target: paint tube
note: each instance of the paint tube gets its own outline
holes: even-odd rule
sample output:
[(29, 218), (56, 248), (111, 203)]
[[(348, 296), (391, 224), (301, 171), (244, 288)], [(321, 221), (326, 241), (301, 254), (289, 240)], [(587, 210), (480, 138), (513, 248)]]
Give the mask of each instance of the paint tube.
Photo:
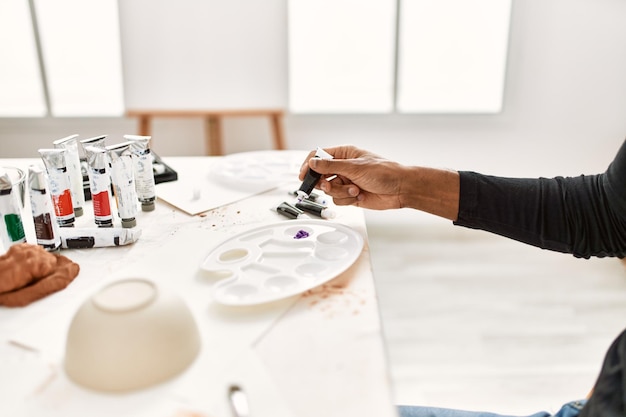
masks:
[(61, 245), (61, 240), (59, 234), (60, 229), (57, 221), (50, 193), (48, 189), (46, 176), (44, 170), (38, 166), (34, 165), (29, 168), (28, 182), (31, 207), (37, 243), (45, 249), (49, 251), (57, 251)]
[[(314, 192), (311, 192), (306, 199), (306, 200), (314, 202), (318, 202), (317, 201), (320, 197), (320, 195)], [(298, 197), (298, 191), (294, 191), (289, 193), (291, 195)]]
[(88, 146), (91, 146), (99, 148), (104, 149), (106, 145), (105, 144), (107, 135), (102, 135), (98, 136), (81, 140), (79, 142), (86, 154), (85, 148)]
[(58, 224), (62, 227), (74, 227), (75, 217), (70, 187), (70, 179), (66, 165), (65, 157), (66, 149), (38, 149), (47, 171), (52, 199)]
[(85, 204), (85, 199), (83, 185), (83, 179), (80, 162), (77, 139), (78, 135), (76, 134), (54, 141), (53, 144), (56, 149), (66, 149), (65, 159), (67, 168), (70, 178), (70, 186), (75, 216), (79, 217), (83, 215), (83, 208)]
[(111, 181), (109, 171), (109, 163), (106, 149), (92, 146), (85, 146), (84, 149), (87, 157), (89, 182), (92, 196), (93, 207), (95, 224), (100, 227), (113, 227), (111, 210), (110, 205), (110, 187)]
[[(320, 179), (321, 178), (321, 174), (309, 168), (306, 174), (302, 184), (298, 191), (297, 190), (298, 199), (301, 200), (307, 199)], [(329, 159), (333, 159), (333, 156), (329, 154), (319, 147), (318, 147), (315, 154), (313, 158)]]
[(295, 207), (306, 212), (325, 219), (332, 219), (336, 217), (336, 213), (332, 210), (320, 204), (307, 200), (296, 202)]
[(141, 229), (105, 228), (88, 228), (82, 229), (77, 228), (73, 229), (67, 229), (61, 230), (61, 247), (67, 249), (76, 249), (100, 247), (104, 247), (121, 246), (131, 244), (137, 241), (141, 234)]
[(141, 203), (142, 211), (152, 211), (155, 209), (156, 191), (153, 164), (153, 159), (149, 145), (151, 136), (124, 135), (124, 139), (130, 141), (131, 150), (133, 155), (133, 159), (135, 178), (135, 184), (138, 198)]
[(304, 212), (296, 207), (286, 202), (283, 202), (274, 209), (280, 214), (290, 219), (296, 219), (301, 216)]
[(132, 154), (130, 150), (130, 141), (119, 144), (106, 147), (109, 154), (111, 165), (111, 177), (114, 189), (115, 200), (117, 204), (118, 214), (121, 219), (121, 223), (124, 228), (131, 228), (136, 226), (136, 222), (138, 199), (135, 187), (134, 170), (132, 158)]
[(11, 245), (26, 242), (26, 238), (22, 221), (20, 205), (17, 187), (14, 187), (10, 175), (0, 168), (0, 239), (5, 249), (8, 249)]

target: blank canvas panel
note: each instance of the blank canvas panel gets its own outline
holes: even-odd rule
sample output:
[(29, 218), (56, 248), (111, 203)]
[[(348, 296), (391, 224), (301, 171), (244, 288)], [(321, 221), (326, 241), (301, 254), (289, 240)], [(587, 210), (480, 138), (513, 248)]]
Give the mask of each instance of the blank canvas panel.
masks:
[(54, 116), (120, 116), (124, 111), (121, 52), (117, 0), (101, 0), (96, 2), (77, 0), (36, 0), (36, 9), (42, 46), (42, 50), (48, 81), (51, 111)]
[(398, 54), (397, 108), (401, 112), (430, 113), (495, 113), (500, 111), (502, 106), (511, 9), (511, 0), (401, 0)]
[(287, 100), (286, 83), (287, 73), (285, 32), (286, 1), (272, 1), (228, 0), (224, 1), (180, 0), (172, 1), (135, 0), (119, 2), (122, 30), (126, 104), (129, 109), (233, 109), (284, 108)]
[(0, 4), (0, 56), (2, 56), (2, 63), (0, 67), (0, 117), (37, 117), (46, 115), (46, 107), (44, 94), (30, 12), (27, 0), (2, 0)]
[(289, 5), (288, 53), (289, 59), (289, 104), (291, 112), (324, 113), (359, 112), (390, 112), (393, 108), (396, 0), (290, 0)]

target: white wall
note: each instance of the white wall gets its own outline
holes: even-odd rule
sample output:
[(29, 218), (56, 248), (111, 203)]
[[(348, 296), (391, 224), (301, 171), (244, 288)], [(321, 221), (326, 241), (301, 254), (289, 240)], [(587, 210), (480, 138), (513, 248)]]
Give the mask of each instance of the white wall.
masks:
[[(503, 175), (572, 175), (602, 171), (626, 136), (626, 26), (626, 2), (619, 0), (520, 0), (514, 1), (504, 111), (496, 115), (288, 115), (284, 121), (289, 148), (305, 149), (341, 143), (352, 143), (404, 162), (474, 170)], [(176, 1), (126, 0), (120, 2), (126, 98), (127, 107), (287, 107), (287, 0), (230, 0), (186, 0)], [(84, 119), (47, 119), (0, 119), (0, 157), (35, 156), (38, 148), (48, 146), (52, 140), (75, 133), (84, 137), (109, 133), (112, 142), (136, 130), (136, 121), (122, 118)], [(154, 124), (154, 149), (162, 155), (191, 155), (204, 153), (203, 125), (197, 120), (161, 120)], [(271, 148), (271, 143), (265, 119), (233, 119), (225, 122), (226, 152)]]

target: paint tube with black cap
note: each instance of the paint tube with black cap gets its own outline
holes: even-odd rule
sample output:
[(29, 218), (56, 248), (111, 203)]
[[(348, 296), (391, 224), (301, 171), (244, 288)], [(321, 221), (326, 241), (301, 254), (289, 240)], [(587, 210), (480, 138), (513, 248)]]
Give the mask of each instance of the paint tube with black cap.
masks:
[(85, 153), (87, 158), (90, 189), (92, 198), (95, 224), (100, 227), (112, 227), (113, 225), (110, 204), (110, 190), (111, 180), (109, 170), (109, 164), (107, 151), (102, 148), (88, 145), (84, 147)]
[(52, 199), (48, 188), (46, 175), (44, 170), (40, 167), (36, 165), (29, 166), (28, 180), (30, 201), (37, 243), (45, 249), (49, 251), (56, 251), (60, 249), (61, 241), (59, 234), (59, 227), (53, 205)]
[(63, 149), (38, 149), (47, 170), (50, 190), (58, 224), (62, 227), (74, 227), (75, 219), (74, 209), (70, 187), (70, 179), (66, 164), (65, 155), (67, 150)]
[(287, 202), (283, 202), (275, 208), (276, 212), (290, 219), (296, 219), (300, 217), (304, 212), (298, 208)]
[(21, 207), (18, 192), (18, 188), (13, 186), (12, 180), (7, 172), (0, 168), (0, 240), (6, 249), (15, 244), (26, 242), (26, 238), (21, 215)]
[(126, 142), (119, 144), (106, 147), (109, 154), (111, 165), (111, 177), (114, 189), (115, 200), (117, 204), (118, 214), (121, 219), (121, 223), (124, 228), (131, 228), (136, 226), (136, 222), (138, 199), (135, 187), (134, 172), (130, 142)]
[[(296, 192), (300, 201), (307, 199), (312, 192), (314, 188), (321, 178), (321, 174), (309, 168), (307, 172), (300, 188)], [(322, 148), (318, 147), (315, 154), (313, 158), (329, 159), (333, 159), (333, 156), (329, 154), (325, 151)]]
[(83, 208), (85, 205), (85, 199), (83, 185), (83, 178), (81, 170), (77, 139), (78, 135), (76, 134), (54, 141), (53, 144), (56, 149), (66, 149), (65, 159), (68, 172), (70, 179), (70, 186), (75, 216), (79, 217), (83, 215)]
[(65, 249), (78, 249), (102, 247), (122, 246), (131, 244), (137, 241), (141, 235), (142, 230), (138, 228), (130, 229), (116, 228), (87, 228), (83, 229), (79, 228), (61, 230), (61, 247)]
[(124, 139), (128, 140), (131, 144), (130, 146), (132, 151), (135, 177), (135, 186), (138, 198), (141, 204), (142, 211), (153, 211), (155, 207), (156, 195), (156, 191), (153, 164), (153, 159), (149, 145), (152, 136), (124, 135)]
[(332, 219), (336, 217), (336, 213), (332, 210), (325, 206), (308, 200), (304, 200), (302, 201), (298, 201), (295, 205), (297, 208), (306, 212), (325, 219)]

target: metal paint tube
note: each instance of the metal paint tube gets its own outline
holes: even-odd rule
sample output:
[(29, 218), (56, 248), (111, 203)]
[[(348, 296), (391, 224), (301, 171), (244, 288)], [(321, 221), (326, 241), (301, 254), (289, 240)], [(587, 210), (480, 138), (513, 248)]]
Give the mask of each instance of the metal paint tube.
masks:
[(304, 213), (303, 211), (296, 207), (286, 202), (282, 202), (281, 204), (276, 207), (276, 211), (280, 214), (288, 218), (293, 219), (297, 219), (300, 215)]
[(106, 145), (105, 144), (107, 135), (101, 135), (95, 137), (84, 139), (79, 141), (79, 142), (86, 154), (86, 152), (85, 148), (88, 146), (91, 146), (99, 148), (104, 149)]
[[(321, 178), (321, 174), (309, 168), (306, 174), (302, 184), (298, 191), (296, 192), (299, 200), (307, 199), (320, 179)], [(318, 147), (315, 154), (313, 158), (329, 159), (333, 159), (333, 156), (324, 151), (322, 148)]]
[[(320, 195), (314, 192), (311, 192), (307, 198), (306, 199), (306, 200), (314, 202), (318, 202), (317, 201), (320, 197)], [(289, 194), (292, 194), (294, 196), (298, 197), (298, 191), (294, 191)]]
[(95, 224), (100, 227), (113, 227), (112, 217), (110, 205), (110, 188), (111, 180), (109, 172), (109, 163), (106, 149), (92, 146), (85, 146), (85, 151), (89, 168), (88, 173), (93, 206)]
[(73, 229), (67, 229), (61, 230), (61, 247), (68, 249), (75, 249), (99, 247), (104, 247), (121, 246), (131, 244), (137, 241), (141, 235), (141, 229), (103, 228), (88, 228), (82, 229), (77, 228)]
[(63, 149), (38, 149), (47, 171), (52, 199), (58, 224), (62, 227), (74, 227), (75, 216), (70, 186), (70, 179), (66, 164), (65, 155), (67, 150)]
[(0, 169), (0, 240), (6, 249), (15, 244), (26, 242), (26, 238), (22, 221), (19, 197), (17, 191), (17, 187), (14, 188), (10, 177), (4, 170)]
[(135, 186), (133, 160), (130, 148), (130, 141), (107, 147), (111, 163), (111, 177), (114, 189), (115, 198), (118, 210), (118, 214), (121, 219), (121, 223), (124, 228), (131, 228), (136, 226), (136, 218), (138, 210), (138, 199)]
[(336, 217), (336, 213), (332, 210), (320, 204), (307, 200), (296, 202), (295, 207), (306, 212), (325, 219), (332, 219)]
[[(61, 241), (59, 234), (59, 227), (47, 183), (47, 179), (44, 171), (41, 167), (34, 165), (29, 167), (28, 179), (31, 208), (34, 224), (37, 243), (45, 249), (49, 251), (56, 251), (60, 249)], [(66, 230), (72, 230), (67, 227)]]
[(141, 203), (142, 211), (152, 211), (155, 209), (156, 191), (153, 164), (153, 159), (149, 145), (151, 136), (124, 135), (124, 139), (130, 141), (130, 145), (133, 156), (133, 160), (135, 177), (135, 186), (138, 198)]
[(83, 178), (81, 170), (77, 139), (78, 135), (76, 134), (54, 141), (53, 144), (56, 149), (66, 149), (65, 160), (70, 180), (70, 186), (75, 216), (79, 217), (83, 215), (83, 208), (85, 205), (85, 199), (83, 185)]

